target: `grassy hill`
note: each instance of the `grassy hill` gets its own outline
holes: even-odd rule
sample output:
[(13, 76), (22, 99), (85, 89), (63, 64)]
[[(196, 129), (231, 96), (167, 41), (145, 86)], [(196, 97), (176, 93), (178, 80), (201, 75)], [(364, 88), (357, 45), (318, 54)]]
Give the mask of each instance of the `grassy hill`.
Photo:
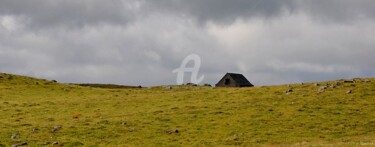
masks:
[(281, 145), (290, 146), (371, 146), (375, 145), (375, 79), (358, 79), (353, 83), (346, 83), (342, 80), (324, 82), (248, 88), (221, 88), (182, 86), (142, 88), (118, 88), (114, 89), (86, 87), (75, 85), (61, 84), (51, 81), (7, 74), (0, 74), (0, 147), (21, 144), (32, 146), (52, 145), (65, 146), (216, 146), (277, 146)]

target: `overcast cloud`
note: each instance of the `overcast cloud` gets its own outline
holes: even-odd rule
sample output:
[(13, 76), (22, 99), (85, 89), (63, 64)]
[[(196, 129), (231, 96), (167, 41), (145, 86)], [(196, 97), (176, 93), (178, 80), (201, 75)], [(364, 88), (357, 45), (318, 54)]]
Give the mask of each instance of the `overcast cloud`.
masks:
[(158, 85), (175, 84), (177, 75), (171, 72), (180, 66), (183, 59), (190, 54), (198, 54), (202, 60), (202, 66), (199, 75), (205, 75), (204, 83), (215, 84), (227, 72), (243, 73), (254, 85), (269, 85), (296, 82), (316, 81), (358, 77), (375, 77), (375, 4), (374, 0), (105, 0), (27, 0), (0, 0), (0, 72), (20, 74), (56, 80), (61, 82), (88, 83), (110, 83), (130, 85), (143, 85), (147, 86)]

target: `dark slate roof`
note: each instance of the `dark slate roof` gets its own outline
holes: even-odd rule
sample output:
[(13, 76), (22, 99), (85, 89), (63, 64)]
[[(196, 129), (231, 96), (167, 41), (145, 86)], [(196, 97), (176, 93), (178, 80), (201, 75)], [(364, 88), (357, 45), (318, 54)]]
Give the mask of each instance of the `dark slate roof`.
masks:
[(242, 74), (232, 73), (227, 73), (229, 76), (233, 78), (233, 80), (234, 80), (240, 85), (252, 85)]

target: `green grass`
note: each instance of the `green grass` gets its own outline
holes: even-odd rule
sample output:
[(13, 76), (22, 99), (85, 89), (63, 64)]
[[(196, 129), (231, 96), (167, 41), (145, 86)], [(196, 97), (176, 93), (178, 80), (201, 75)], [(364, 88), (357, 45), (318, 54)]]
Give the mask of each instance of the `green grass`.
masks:
[[(30, 146), (39, 146), (56, 142), (63, 146), (211, 146), (348, 146), (375, 145), (375, 78), (368, 83), (362, 81), (354, 83), (345, 83), (343, 87), (329, 88), (324, 93), (318, 93), (318, 88), (313, 83), (293, 84), (289, 87), (285, 85), (248, 88), (219, 88), (184, 86), (174, 86), (170, 90), (163, 87), (141, 88), (119, 88), (115, 89), (86, 87), (75, 85), (62, 84), (50, 81), (8, 74), (0, 74), (0, 146), (8, 146), (26, 142)], [(290, 88), (294, 90), (288, 96), (284, 91)], [(53, 133), (53, 128), (58, 125), (62, 127)], [(19, 137), (10, 138), (19, 131)], [(349, 90), (353, 90), (352, 94), (345, 94)], [(319, 83), (322, 85), (335, 81)]]

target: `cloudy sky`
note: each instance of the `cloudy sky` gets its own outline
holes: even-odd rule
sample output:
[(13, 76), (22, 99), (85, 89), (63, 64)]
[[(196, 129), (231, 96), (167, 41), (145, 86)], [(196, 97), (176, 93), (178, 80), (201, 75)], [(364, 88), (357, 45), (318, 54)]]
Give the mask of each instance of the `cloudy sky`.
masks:
[[(179, 67), (186, 56), (195, 54), (201, 57), (201, 66), (198, 76), (205, 75), (203, 83), (215, 84), (227, 72), (243, 73), (254, 85), (270, 85), (297, 82), (317, 81), (357, 77), (375, 77), (375, 0), (369, 0), (104, 0), (0, 0), (0, 72), (12, 73), (57, 80), (61, 82), (88, 83), (109, 83), (146, 86), (175, 84), (177, 75), (173, 70)], [(190, 79), (190, 74), (186, 74), (186, 80)]]

